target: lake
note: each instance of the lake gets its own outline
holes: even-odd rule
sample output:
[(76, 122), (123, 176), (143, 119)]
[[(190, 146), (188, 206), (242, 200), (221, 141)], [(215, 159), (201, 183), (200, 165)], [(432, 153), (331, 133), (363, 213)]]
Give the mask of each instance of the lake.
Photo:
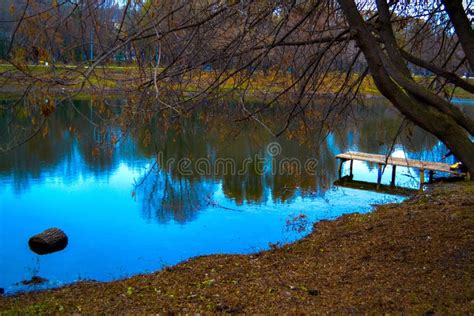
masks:
[[(395, 110), (381, 99), (368, 100), (365, 105), (353, 105), (348, 116), (325, 115), (330, 111), (323, 106), (308, 109), (304, 120), (296, 120), (281, 137), (275, 138), (267, 130), (283, 112), (272, 109), (257, 119), (237, 120), (243, 115), (232, 102), (209, 103), (179, 116), (165, 111), (159, 113), (135, 112), (126, 99), (99, 100), (95, 98), (84, 98), (55, 104), (50, 112), (42, 100), (17, 101), (14, 97), (0, 102), (0, 135), (2, 148), (14, 148), (0, 155), (0, 285), (7, 292), (55, 287), (81, 280), (107, 281), (158, 270), (195, 256), (221, 253), (232, 254), (252, 253), (297, 240), (309, 233), (314, 222), (335, 218), (344, 214), (369, 212), (375, 204), (403, 201), (404, 195), (339, 187), (332, 184), (337, 178), (338, 165), (334, 155), (349, 150), (384, 154), (392, 148), (396, 156), (438, 161), (447, 150), (441, 143), (421, 130), (403, 122)], [(28, 247), (29, 237), (51, 227), (61, 228), (69, 236), (69, 244), (63, 251), (43, 256), (36, 255)], [(355, 161), (354, 179), (376, 182), (377, 166)], [(407, 188), (418, 188), (418, 173), (413, 170), (398, 168), (397, 185)], [(20, 283), (34, 276), (44, 277), (48, 282), (35, 286), (25, 286)], [(389, 167), (382, 177), (382, 183), (389, 184), (391, 173)], [(320, 121), (325, 116), (333, 122), (331, 129)], [(459, 104), (465, 111), (472, 111), (469, 104)], [(16, 147), (33, 134), (34, 138)]]

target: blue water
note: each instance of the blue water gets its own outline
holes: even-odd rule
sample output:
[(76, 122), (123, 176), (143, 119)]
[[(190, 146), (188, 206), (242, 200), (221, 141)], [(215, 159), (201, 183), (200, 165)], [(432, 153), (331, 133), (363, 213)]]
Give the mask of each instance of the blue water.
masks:
[(451, 101), (452, 103), (466, 105), (474, 105), (474, 99), (467, 99), (453, 98)]
[[(195, 256), (220, 253), (243, 254), (269, 249), (271, 243), (282, 244), (294, 241), (309, 233), (314, 222), (356, 212), (363, 213), (371, 211), (374, 204), (403, 201), (404, 196), (334, 186), (338, 167), (334, 155), (347, 150), (384, 153), (391, 144), (393, 134), (377, 133), (378, 125), (400, 119), (383, 107), (372, 113), (366, 124), (329, 135), (317, 155), (296, 140), (280, 138), (283, 154), (288, 157), (318, 157), (318, 171), (317, 175), (287, 176), (269, 171), (262, 175), (248, 173), (244, 175), (178, 176), (175, 171), (155, 165), (156, 151), (143, 145), (142, 131), (124, 136), (112, 151), (96, 152), (91, 145), (98, 134), (82, 116), (65, 109), (51, 119), (48, 131), (22, 147), (0, 157), (0, 286), (7, 292), (55, 287), (84, 279), (106, 281), (158, 270)], [(178, 134), (156, 130), (157, 135), (168, 137), (156, 138), (156, 147), (171, 157), (230, 157), (241, 160), (263, 152), (271, 141), (265, 131), (244, 133), (231, 141), (218, 137), (224, 132), (220, 129)], [(439, 161), (447, 149), (428, 135), (415, 131), (408, 140), (402, 139), (395, 146), (395, 156)], [(28, 247), (29, 237), (51, 227), (61, 228), (69, 236), (69, 244), (63, 251), (43, 256), (36, 255)], [(354, 162), (354, 180), (376, 182), (378, 168), (366, 163)], [(398, 168), (396, 184), (410, 188), (418, 188), (418, 174), (413, 170)], [(48, 280), (44, 285), (24, 286), (19, 282), (39, 276)], [(389, 185), (391, 172), (388, 167), (381, 182)], [(293, 222), (301, 213), (306, 216), (302, 221)], [(399, 124), (393, 124), (395, 132)]]
[[(269, 243), (290, 242), (301, 236), (297, 233), (287, 229), (286, 221), (302, 213), (307, 215), (310, 221), (333, 218), (346, 213), (370, 211), (370, 204), (401, 200), (401, 197), (388, 196), (371, 192), (349, 189), (331, 189), (321, 198), (298, 198), (287, 204), (276, 203), (270, 199), (260, 204), (237, 205), (224, 197), (221, 186), (217, 183), (212, 185), (212, 198), (231, 210), (216, 206), (203, 207), (195, 219), (184, 224), (172, 220), (165, 223), (157, 223), (141, 216), (140, 206), (130, 195), (132, 188), (127, 181), (135, 173), (124, 164), (107, 179), (98, 180), (87, 176), (67, 184), (57, 178), (33, 184), (29, 192), (17, 197), (8, 186), (1, 194), (2, 226), (0, 236), (2, 250), (0, 283), (8, 292), (23, 288), (14, 284), (38, 274), (50, 281), (43, 286), (60, 285), (82, 279), (109, 280), (145, 272), (155, 271), (166, 265), (171, 265), (197, 255), (220, 253), (247, 253), (268, 249)], [(37, 256), (28, 249), (27, 242), (30, 236), (49, 227), (60, 227), (69, 235), (69, 244), (64, 251), (44, 256)]]

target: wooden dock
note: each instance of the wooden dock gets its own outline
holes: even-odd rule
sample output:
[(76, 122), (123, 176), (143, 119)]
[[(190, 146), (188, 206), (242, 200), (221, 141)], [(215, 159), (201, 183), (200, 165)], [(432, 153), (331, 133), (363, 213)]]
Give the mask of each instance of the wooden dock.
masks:
[(420, 172), (420, 190), (425, 182), (425, 171), (429, 171), (429, 181), (432, 181), (435, 172), (441, 172), (448, 173), (460, 176), (469, 176), (469, 174), (450, 169), (450, 165), (445, 163), (433, 162), (386, 156), (382, 155), (358, 152), (348, 152), (336, 155), (336, 157), (340, 160), (339, 173), (339, 178), (342, 178), (342, 171), (343, 163), (350, 160), (350, 173), (349, 177), (352, 178), (353, 174), (353, 161), (355, 160), (368, 162), (378, 164), (378, 171), (377, 184), (380, 185), (384, 166), (388, 165), (392, 166), (392, 172), (391, 185), (395, 187), (396, 167), (400, 166), (418, 169)]

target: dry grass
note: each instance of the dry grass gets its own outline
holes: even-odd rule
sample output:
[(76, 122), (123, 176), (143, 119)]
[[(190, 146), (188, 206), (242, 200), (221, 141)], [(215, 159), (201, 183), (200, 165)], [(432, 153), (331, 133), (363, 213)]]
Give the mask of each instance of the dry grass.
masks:
[[(40, 65), (27, 66), (24, 73), (18, 72), (12, 65), (0, 65), (0, 93), (22, 92), (31, 82), (31, 77), (37, 77), (37, 85), (45, 85), (49, 82), (48, 91), (75, 92), (82, 87), (83, 92), (115, 93), (122, 90), (126, 91), (137, 89), (150, 80), (154, 74), (150, 69), (140, 70), (136, 67), (127, 67), (109, 66), (97, 67), (87, 79), (81, 76), (79, 72), (85, 72), (87, 67), (83, 69), (72, 66), (58, 65), (55, 69)], [(207, 90), (210, 86), (217, 90), (226, 92), (231, 91), (239, 92), (244, 91), (250, 95), (276, 95), (296, 83), (288, 92), (298, 95), (301, 82), (297, 82), (295, 77), (289, 73), (272, 71), (265, 72), (259, 71), (252, 72), (244, 71), (234, 74), (230, 71), (223, 73), (216, 71), (206, 71), (196, 70), (178, 78), (170, 78), (160, 81), (160, 88), (189, 92), (196, 92)], [(322, 80), (306, 87), (308, 96), (314, 91), (324, 95), (337, 93), (342, 85), (351, 86), (354, 92), (358, 86), (358, 92), (363, 95), (370, 96), (381, 96), (375, 85), (371, 76), (365, 77), (359, 87), (356, 74), (348, 82), (344, 81), (346, 73), (331, 72), (326, 74)], [(454, 97), (465, 98), (473, 98), (472, 94), (459, 88), (454, 91)], [(430, 82), (430, 78), (415, 77), (419, 82)], [(65, 85), (57, 85), (58, 82), (68, 83)], [(85, 86), (81, 87), (84, 80)], [(164, 70), (160, 69), (157, 74)]]

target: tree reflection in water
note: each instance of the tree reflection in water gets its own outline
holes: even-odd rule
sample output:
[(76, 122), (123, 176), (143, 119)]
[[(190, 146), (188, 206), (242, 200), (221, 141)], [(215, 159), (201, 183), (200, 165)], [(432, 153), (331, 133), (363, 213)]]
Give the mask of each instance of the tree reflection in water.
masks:
[[(56, 105), (56, 111), (48, 117), (45, 125), (31, 141), (0, 156), (0, 177), (12, 182), (16, 193), (20, 194), (29, 189), (32, 181), (41, 181), (50, 176), (59, 177), (66, 183), (72, 183), (81, 177), (108, 178), (122, 163), (133, 169), (141, 169), (146, 165), (150, 165), (142, 178), (136, 180), (135, 197), (142, 206), (144, 217), (162, 222), (173, 220), (182, 223), (195, 219), (198, 210), (212, 202), (212, 195), (219, 189), (237, 205), (269, 201), (288, 202), (298, 197), (321, 195), (330, 188), (337, 175), (335, 154), (350, 149), (366, 152), (386, 154), (391, 149), (396, 135), (395, 148), (404, 149), (407, 157), (437, 161), (444, 153), (445, 147), (434, 138), (418, 128), (402, 123), (400, 116), (390, 107), (375, 99), (352, 107), (350, 115), (335, 115), (323, 120), (325, 112), (324, 101), (307, 108), (304, 119), (294, 120), (286, 133), (275, 140), (260, 124), (253, 121), (237, 122), (233, 119), (240, 115), (239, 109), (232, 104), (209, 104), (178, 118), (162, 112), (140, 115), (128, 109), (126, 100), (100, 100), (84, 99)], [(0, 109), (0, 131), (2, 141), (19, 135), (36, 124), (41, 117), (34, 102), (26, 100), (13, 106), (16, 100), (3, 100)], [(276, 140), (282, 146), (281, 155), (274, 157), (276, 164), (287, 157), (303, 162), (309, 159), (318, 159), (315, 174), (284, 172), (275, 172), (275, 168), (268, 168), (262, 173), (257, 171), (260, 167), (255, 160), (247, 164), (247, 172), (237, 173), (248, 158), (266, 157), (265, 147)], [(164, 161), (186, 158), (194, 162), (200, 159), (208, 160), (212, 171), (202, 175), (193, 164), (185, 175), (177, 171), (177, 165), (165, 166), (156, 158), (161, 154)], [(274, 119), (284, 115), (285, 107), (273, 109), (260, 117), (261, 122), (272, 128), (281, 124)], [(215, 166), (218, 159), (233, 159), (236, 168), (234, 172)]]

